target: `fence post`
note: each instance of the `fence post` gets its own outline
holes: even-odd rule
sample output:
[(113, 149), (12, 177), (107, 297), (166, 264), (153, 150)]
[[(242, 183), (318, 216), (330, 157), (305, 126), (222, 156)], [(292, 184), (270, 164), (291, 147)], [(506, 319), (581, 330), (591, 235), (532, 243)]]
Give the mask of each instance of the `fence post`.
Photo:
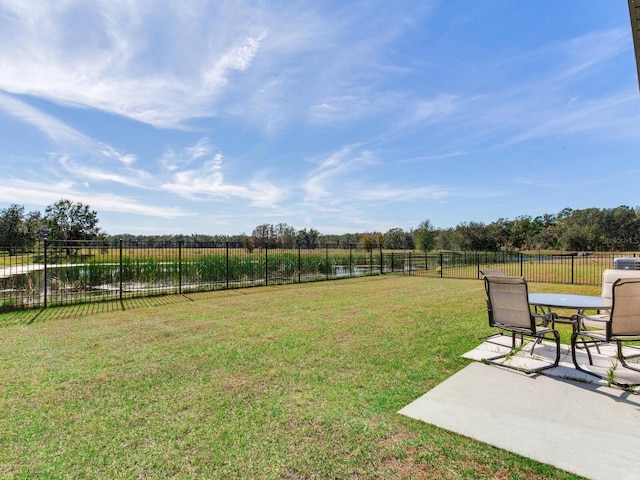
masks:
[(121, 303), (123, 300), (123, 241), (121, 238), (119, 241), (119, 299)]
[(440, 273), (440, 277), (443, 278), (443, 255), (441, 252), (439, 255), (439, 261)]
[(225, 276), (226, 280), (226, 289), (229, 289), (229, 241), (225, 242), (226, 252), (226, 266), (225, 264), (226, 270)]
[(301, 283), (301, 247), (302, 246), (298, 245), (298, 283)]
[(379, 245), (380, 261), (380, 274), (384, 274), (384, 262), (382, 249), (382, 245)]
[(182, 295), (182, 249), (184, 241), (179, 239), (178, 244), (178, 293)]
[(371, 277), (373, 274), (373, 254), (372, 250), (373, 249), (369, 250), (369, 264), (370, 268), (369, 268)]
[(411, 275), (412, 265), (412, 259), (411, 252), (409, 252), (409, 256), (408, 269), (408, 273), (409, 277)]
[(48, 296), (47, 290), (48, 282), (48, 276), (47, 269), (48, 271), (47, 262), (48, 258), (47, 257), (47, 252), (49, 240), (45, 238), (44, 241), (44, 295), (44, 308), (47, 308)]
[(326, 277), (327, 281), (330, 277), (331, 272), (330, 271), (329, 258), (328, 245), (329, 244), (325, 243), (325, 263)]
[(352, 246), (353, 245), (349, 244), (349, 277), (353, 276), (352, 275), (353, 268), (352, 253)]
[(519, 253), (520, 269), (520, 276), (524, 276), (523, 267), (523, 262), (524, 256), (522, 252)]
[(478, 253), (476, 253), (477, 269), (477, 279), (480, 279), (480, 267), (481, 269), (480, 262), (480, 254)]
[(268, 242), (265, 242), (265, 286), (269, 285), (268, 284), (268, 277), (269, 273), (268, 264), (268, 252), (269, 246)]
[(572, 254), (571, 257), (571, 284), (575, 283), (574, 282), (574, 268), (575, 258)]

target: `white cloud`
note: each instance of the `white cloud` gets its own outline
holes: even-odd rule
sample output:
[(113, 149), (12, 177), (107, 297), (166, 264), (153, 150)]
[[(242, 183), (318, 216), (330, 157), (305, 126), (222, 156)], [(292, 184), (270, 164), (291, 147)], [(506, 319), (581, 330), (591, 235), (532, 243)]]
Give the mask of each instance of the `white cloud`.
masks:
[[(223, 155), (218, 152), (210, 158), (205, 158), (197, 168), (178, 170), (177, 164), (181, 163), (174, 154), (171, 155), (174, 160), (171, 179), (160, 186), (160, 189), (191, 200), (232, 199), (244, 199), (249, 201), (252, 206), (267, 208), (273, 208), (283, 197), (283, 192), (271, 182), (254, 178), (245, 185), (236, 185), (225, 182), (223, 171)], [(198, 155), (190, 157), (189, 162), (201, 159), (204, 152), (211, 153), (199, 142), (201, 149), (197, 149)], [(187, 152), (193, 153), (193, 149), (186, 149)]]
[(390, 187), (372, 187), (361, 192), (360, 199), (364, 201), (413, 201), (417, 199), (440, 199), (451, 196), (451, 189), (439, 186), (425, 186), (423, 187), (392, 188)]
[(430, 122), (429, 123), (445, 121), (453, 114), (459, 112), (462, 108), (459, 97), (451, 94), (442, 94), (433, 99), (417, 101), (409, 117), (401, 123), (401, 127), (406, 127), (420, 123)]
[(115, 159), (121, 163), (128, 167), (132, 165), (136, 160), (136, 156), (132, 154), (128, 154), (120, 152), (111, 146), (104, 144), (99, 144), (98, 149), (104, 156), (110, 158)]
[(166, 219), (180, 218), (189, 214), (182, 209), (174, 207), (156, 206), (141, 202), (129, 197), (110, 194), (85, 192), (76, 188), (75, 184), (69, 181), (45, 183), (24, 181), (19, 179), (9, 179), (0, 191), (0, 202), (15, 203), (36, 206), (39, 210), (44, 205), (52, 204), (62, 198), (67, 198), (90, 205), (95, 210), (107, 212), (129, 213)]
[(330, 155), (325, 159), (319, 162), (319, 166), (314, 169), (309, 175), (303, 186), (305, 193), (305, 202), (329, 201), (342, 201), (345, 199), (336, 193), (345, 188), (349, 180), (346, 175), (362, 170), (365, 166), (375, 163), (374, 157), (367, 151), (359, 152), (361, 145), (355, 144), (346, 146)]
[(0, 109), (17, 118), (23, 122), (35, 127), (52, 140), (57, 143), (69, 147), (84, 149), (90, 148), (92, 144), (91, 139), (57, 119), (40, 111), (24, 102), (19, 100), (12, 96), (5, 94), (0, 91)]
[(121, 170), (117, 170), (113, 167), (108, 169), (100, 168), (86, 162), (80, 162), (67, 155), (60, 155), (57, 160), (68, 176), (75, 178), (79, 178), (85, 181), (90, 180), (98, 182), (111, 182), (130, 187), (141, 188), (151, 188), (153, 179), (150, 174), (144, 171), (127, 168)]
[[(0, 51), (0, 88), (8, 92), (38, 96), (58, 103), (94, 107), (162, 127), (178, 126), (186, 119), (215, 114), (214, 100), (228, 80), (231, 71), (244, 71), (250, 68), (264, 35), (259, 9), (246, 9), (240, 4), (234, 9), (229, 6), (196, 2), (117, 2), (105, 1), (88, 3), (77, 1), (51, 4), (39, 2), (37, 7), (27, 8), (17, 3), (0, 5), (0, 42), (5, 46)], [(238, 24), (233, 21), (248, 17)]]

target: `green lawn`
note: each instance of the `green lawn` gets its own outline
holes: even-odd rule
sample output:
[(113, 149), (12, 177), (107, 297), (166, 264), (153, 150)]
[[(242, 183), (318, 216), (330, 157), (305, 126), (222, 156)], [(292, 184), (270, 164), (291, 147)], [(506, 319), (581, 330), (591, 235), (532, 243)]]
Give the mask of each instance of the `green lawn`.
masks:
[[(258, 288), (136, 300), (137, 304), (90, 305), (0, 315), (0, 478), (354, 478), (495, 478), (499, 479), (576, 478), (547, 466), (396, 414), (399, 410), (468, 364), (460, 355), (479, 343), (479, 337), (488, 334), (483, 286), (481, 281), (387, 276)], [(594, 287), (538, 285), (530, 290), (598, 294)]]

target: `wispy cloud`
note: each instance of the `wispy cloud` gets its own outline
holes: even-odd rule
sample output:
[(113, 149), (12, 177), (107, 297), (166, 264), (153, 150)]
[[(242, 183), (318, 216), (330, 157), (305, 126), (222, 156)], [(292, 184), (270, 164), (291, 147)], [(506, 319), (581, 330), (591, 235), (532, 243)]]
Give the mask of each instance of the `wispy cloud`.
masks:
[[(216, 114), (214, 101), (233, 71), (244, 71), (250, 67), (259, 49), (264, 34), (259, 9), (246, 9), (239, 2), (235, 11), (230, 6), (187, 2), (182, 6), (169, 2), (102, 2), (87, 4), (76, 0), (62, 3), (33, 5), (30, 9), (16, 2), (0, 4), (0, 18), (4, 17), (0, 40), (5, 47), (0, 52), (0, 89), (8, 92), (38, 96), (58, 103), (94, 107), (161, 127), (180, 126), (185, 119)], [(158, 43), (166, 45), (160, 57), (157, 52)], [(76, 15), (83, 18), (83, 22), (69, 22)]]
[[(636, 134), (626, 127), (637, 117), (636, 106), (638, 102), (634, 91), (622, 94), (616, 94), (601, 99), (575, 102), (565, 105), (549, 106), (544, 110), (544, 114), (533, 112), (519, 132), (513, 134), (505, 141), (500, 143), (499, 146), (505, 146), (540, 138), (571, 135), (579, 133), (594, 132), (597, 136), (607, 131), (607, 137), (632, 138)], [(621, 112), (627, 112), (627, 116), (621, 116)], [(535, 124), (531, 125), (532, 120), (537, 120)]]
[(495, 87), (492, 91), (474, 92), (470, 87), (465, 95), (459, 93), (454, 100), (456, 115), (440, 117), (445, 122), (454, 121), (449, 125), (459, 132), (456, 147), (470, 151), (476, 150), (490, 144), (492, 149), (501, 148), (536, 139), (574, 135), (586, 132), (607, 133), (608, 138), (630, 138), (633, 134), (628, 129), (620, 127), (637, 119), (637, 92), (631, 90), (623, 91), (612, 88), (596, 97), (592, 95), (587, 99), (581, 98), (580, 93), (588, 90), (589, 78), (609, 68), (612, 60), (629, 49), (628, 32), (616, 29), (610, 31), (596, 32), (564, 41), (551, 43), (508, 59), (502, 59), (499, 64), (485, 66), (486, 70), (493, 73)]
[(111, 158), (116, 160), (128, 167), (132, 165), (136, 160), (136, 156), (133, 154), (129, 154), (120, 152), (113, 147), (109, 145), (103, 144), (98, 144), (98, 150), (106, 157)]
[[(28, 7), (19, 2), (4, 2), (0, 7), (0, 18), (5, 17), (0, 34), (0, 42), (7, 47), (0, 50), (0, 90), (44, 98), (57, 103), (96, 108), (164, 128), (189, 128), (189, 120), (220, 115), (238, 115), (253, 120), (270, 135), (278, 133), (308, 105), (310, 123), (321, 124), (349, 121), (394, 106), (392, 98), (397, 92), (385, 94), (363, 87), (363, 79), (373, 87), (382, 78), (409, 70), (401, 65), (392, 65), (381, 56), (385, 46), (407, 30), (415, 28), (415, 16), (429, 11), (433, 6), (371, 7), (342, 5), (337, 11), (312, 3), (272, 5), (267, 8), (242, 0), (231, 3), (185, 0), (179, 3), (166, 0), (131, 2), (98, 1), (90, 4), (77, 0)], [(83, 17), (83, 23), (69, 20)]]
[(86, 191), (69, 181), (45, 183), (24, 181), (20, 179), (9, 179), (0, 191), (0, 201), (8, 203), (15, 203), (38, 206), (52, 204), (62, 198), (67, 198), (90, 205), (95, 209), (105, 212), (111, 212), (130, 213), (166, 219), (179, 218), (190, 214), (181, 208), (151, 205), (146, 202), (141, 202), (131, 197), (109, 194), (103, 194)]
[(70, 127), (63, 122), (51, 116), (46, 114), (13, 96), (4, 93), (0, 90), (0, 109), (22, 121), (33, 126), (57, 144), (63, 145), (68, 148), (81, 149), (87, 149), (91, 148), (93, 142), (90, 138)]
[(306, 202), (329, 201), (338, 201), (342, 197), (336, 193), (342, 191), (348, 191), (354, 175), (373, 165), (377, 162), (372, 152), (361, 150), (360, 145), (355, 144), (346, 146), (335, 152), (319, 162), (318, 166), (310, 173), (303, 185)]
[(446, 187), (438, 186), (410, 187), (403, 188), (383, 186), (381, 187), (373, 187), (362, 192), (360, 198), (364, 201), (378, 201), (409, 202), (418, 199), (441, 199), (452, 195), (451, 189)]
[(415, 105), (410, 110), (410, 114), (400, 123), (400, 128), (404, 128), (418, 124), (441, 122), (449, 121), (451, 116), (459, 111), (463, 108), (458, 95), (448, 94), (442, 94), (432, 99), (425, 99), (412, 102)]
[[(264, 208), (273, 208), (283, 197), (283, 191), (271, 182), (254, 177), (245, 185), (230, 184), (225, 181), (223, 169), (224, 165), (222, 152), (216, 152), (205, 137), (199, 140), (195, 146), (185, 148), (182, 153), (168, 152), (162, 157), (161, 162), (167, 170), (171, 172), (170, 179), (161, 184), (160, 189), (191, 200), (231, 199), (235, 198), (249, 200), (251, 205)], [(190, 165), (194, 165), (194, 168), (185, 168)]]
[[(59, 120), (12, 96), (0, 92), (0, 108), (21, 121), (34, 127), (51, 140), (57, 148), (65, 153), (51, 155), (71, 178), (85, 180), (93, 180), (103, 182), (113, 182), (129, 186), (144, 187), (151, 178), (148, 172), (132, 167), (136, 160), (136, 155), (121, 152), (107, 144), (96, 141)], [(109, 164), (106, 169), (99, 166), (104, 160)]]
[(58, 164), (62, 167), (64, 172), (70, 177), (87, 183), (93, 181), (103, 183), (107, 182), (119, 184), (124, 186), (147, 189), (152, 188), (153, 178), (148, 172), (130, 168), (126, 164), (126, 168), (109, 167), (103, 168), (87, 162), (85, 157), (84, 162), (64, 154), (57, 157)]

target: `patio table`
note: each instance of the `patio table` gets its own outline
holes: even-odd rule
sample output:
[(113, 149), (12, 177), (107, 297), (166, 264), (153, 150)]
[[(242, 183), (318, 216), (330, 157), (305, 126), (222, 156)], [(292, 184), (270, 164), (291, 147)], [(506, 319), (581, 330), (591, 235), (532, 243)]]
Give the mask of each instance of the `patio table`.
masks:
[[(540, 293), (530, 293), (528, 296), (530, 305), (534, 306), (537, 310), (539, 308), (544, 312), (549, 312), (556, 308), (563, 309), (576, 310), (577, 313), (582, 314), (587, 310), (611, 310), (611, 299), (595, 296), (568, 294)], [(575, 326), (570, 317), (558, 317), (559, 323), (569, 323)]]

